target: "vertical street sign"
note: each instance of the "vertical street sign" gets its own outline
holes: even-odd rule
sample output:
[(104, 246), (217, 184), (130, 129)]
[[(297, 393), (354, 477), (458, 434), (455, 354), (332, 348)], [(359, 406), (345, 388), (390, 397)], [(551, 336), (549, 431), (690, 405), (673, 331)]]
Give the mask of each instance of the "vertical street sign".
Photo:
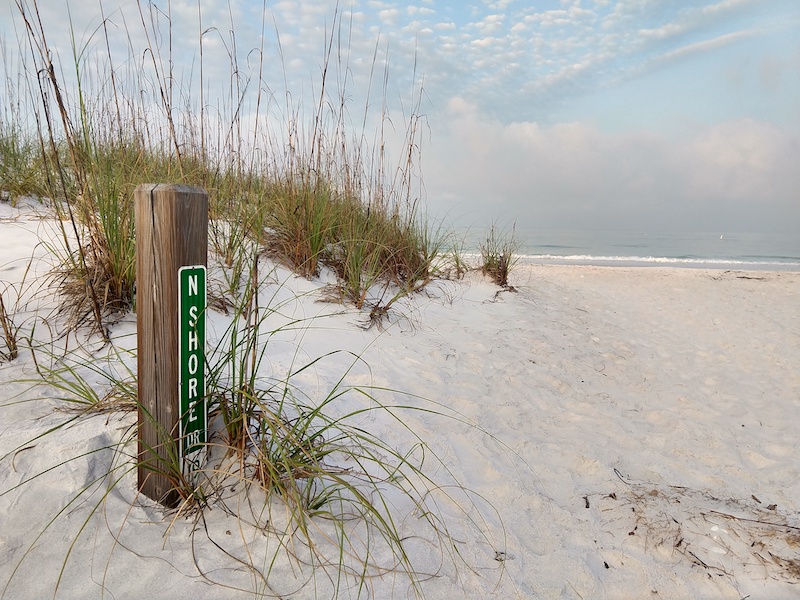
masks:
[[(176, 458), (180, 458), (185, 473), (203, 466), (203, 444), (206, 440), (205, 371), (205, 335), (206, 275), (198, 265), (207, 265), (208, 237), (208, 195), (202, 188), (184, 185), (151, 183), (138, 185), (134, 191), (136, 255), (137, 371), (138, 375), (137, 474), (138, 488), (144, 496), (169, 507), (179, 506), (182, 497), (172, 473)], [(180, 268), (195, 265), (181, 276)]]
[(208, 422), (205, 381), (206, 303), (206, 266), (182, 266), (178, 271), (178, 376), (179, 398), (179, 446), (184, 472), (188, 473), (202, 467), (203, 451), (207, 442), (207, 432)]

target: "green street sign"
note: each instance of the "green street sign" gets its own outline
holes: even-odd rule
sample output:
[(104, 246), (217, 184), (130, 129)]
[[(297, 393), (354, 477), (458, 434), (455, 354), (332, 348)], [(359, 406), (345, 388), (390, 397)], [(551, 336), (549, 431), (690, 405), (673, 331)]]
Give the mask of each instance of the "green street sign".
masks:
[(180, 437), (179, 446), (181, 458), (186, 472), (200, 468), (203, 457), (202, 451), (207, 443), (208, 418), (205, 385), (206, 313), (206, 266), (182, 266), (178, 271), (178, 365), (179, 409), (180, 413), (179, 432)]

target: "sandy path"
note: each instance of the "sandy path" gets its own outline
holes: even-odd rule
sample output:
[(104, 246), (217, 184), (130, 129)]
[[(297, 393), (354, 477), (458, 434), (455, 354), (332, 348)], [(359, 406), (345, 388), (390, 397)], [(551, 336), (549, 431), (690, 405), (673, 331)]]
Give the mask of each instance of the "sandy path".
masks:
[[(495, 296), (492, 289), (477, 284), (455, 300), (453, 309), (434, 304), (425, 311), (429, 350), (421, 353), (418, 332), (398, 358), (385, 357), (395, 368), (386, 381), (406, 380), (428, 398), (432, 389), (445, 390), (444, 399), (518, 453), (531, 470), (504, 465), (496, 444), (469, 431), (451, 432), (441, 443), (442, 452), (461, 467), (461, 480), (508, 506), (509, 553), (518, 555), (507, 567), (523, 596), (545, 591), (545, 596), (618, 598), (649, 588), (665, 597), (742, 597), (749, 588), (735, 581), (738, 576), (769, 578), (746, 549), (753, 540), (743, 532), (724, 549), (714, 542), (716, 528), (702, 516), (734, 506), (744, 510), (744, 518), (760, 518), (759, 508), (774, 505), (795, 516), (800, 500), (797, 453), (800, 371), (793, 367), (800, 356), (800, 275), (789, 273), (737, 273), (693, 270), (521, 266), (514, 276), (518, 293)], [(630, 517), (635, 489), (620, 480), (615, 469), (629, 481), (648, 488), (650, 502), (636, 501), (642, 520)], [(726, 569), (730, 576), (711, 578), (697, 560)], [(673, 547), (683, 536), (694, 556)], [(646, 535), (627, 536), (639, 523)], [(603, 497), (613, 493), (621, 499), (617, 504)], [(672, 526), (647, 522), (665, 518)], [(653, 565), (654, 548), (662, 561)], [(410, 372), (423, 374), (419, 380), (407, 376)]]

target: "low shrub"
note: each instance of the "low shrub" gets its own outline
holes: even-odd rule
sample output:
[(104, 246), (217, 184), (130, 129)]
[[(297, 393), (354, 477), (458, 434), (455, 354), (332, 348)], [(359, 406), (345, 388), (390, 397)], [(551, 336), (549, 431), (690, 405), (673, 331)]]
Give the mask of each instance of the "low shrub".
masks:
[(515, 228), (513, 224), (510, 230), (498, 230), (494, 222), (480, 247), (481, 263), (480, 267), (483, 274), (489, 276), (496, 285), (509, 289), (513, 289), (508, 280), (509, 275), (518, 257), (519, 244), (515, 237)]

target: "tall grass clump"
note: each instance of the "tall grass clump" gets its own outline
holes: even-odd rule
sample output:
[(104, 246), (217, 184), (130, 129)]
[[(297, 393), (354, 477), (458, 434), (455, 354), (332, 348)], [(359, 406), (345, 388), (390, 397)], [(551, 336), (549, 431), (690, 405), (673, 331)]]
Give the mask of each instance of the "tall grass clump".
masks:
[[(0, 340), (3, 344), (0, 348), (0, 361), (10, 361), (15, 360), (18, 356), (18, 350), (17, 329), (5, 305), (3, 297), (3, 290), (0, 290)], [(5, 350), (2, 349), (5, 345)]]
[(489, 277), (495, 284), (504, 288), (511, 289), (508, 279), (510, 272), (518, 258), (519, 243), (515, 237), (515, 228), (513, 224), (510, 230), (499, 230), (494, 222), (480, 246), (480, 256), (481, 262), (480, 267), (483, 274)]
[(288, 266), (304, 277), (312, 278), (318, 275), (331, 245), (335, 243), (347, 202), (327, 182), (319, 181), (313, 183), (305, 177), (296, 182), (291, 180), (282, 182), (269, 190), (268, 202), (270, 207), (265, 224), (264, 242), (269, 255)]
[(6, 107), (4, 116), (0, 116), (0, 192), (2, 199), (10, 201), (14, 206), (18, 197), (25, 196), (41, 196), (43, 189), (41, 178), (42, 166), (38, 149), (31, 139), (25, 135), (18, 124), (18, 120)]
[(19, 72), (14, 76), (13, 58), (12, 53), (5, 40), (0, 39), (0, 56), (5, 74), (3, 92), (4, 101), (0, 107), (0, 192), (3, 201), (7, 199), (14, 205), (18, 197), (27, 195), (40, 196), (43, 189), (43, 171), (39, 149), (34, 138), (26, 128), (27, 121), (26, 114), (27, 103), (24, 97), (25, 83), (24, 75)]
[[(370, 412), (385, 410), (369, 389), (346, 385), (347, 373), (362, 359), (354, 354), (342, 376), (319, 398), (308, 397), (296, 380), (334, 355), (320, 356), (302, 364), (292, 364), (283, 377), (267, 368), (267, 352), (271, 339), (291, 329), (308, 327), (296, 320), (277, 327), (268, 324), (281, 309), (281, 303), (272, 300), (260, 306), (258, 264), (253, 265), (247, 291), (211, 355), (209, 391), (212, 413), (221, 419), (221, 429), (211, 445), (212, 462), (221, 464), (210, 473), (206, 484), (212, 495), (220, 496), (221, 490), (242, 485), (254, 496), (263, 498), (246, 518), (269, 528), (299, 567), (308, 564), (329, 574), (337, 594), (354, 583), (365, 594), (368, 578), (397, 570), (406, 574), (418, 594), (419, 579), (388, 498), (398, 494), (427, 516), (436, 514), (432, 506), (425, 510), (426, 494), (434, 494), (437, 487), (410, 455), (401, 454), (357, 425)], [(352, 395), (365, 400), (354, 410), (342, 412), (337, 406)], [(269, 568), (258, 573), (266, 586), (275, 557), (268, 559)], [(431, 519), (431, 534), (446, 536), (445, 530)]]

